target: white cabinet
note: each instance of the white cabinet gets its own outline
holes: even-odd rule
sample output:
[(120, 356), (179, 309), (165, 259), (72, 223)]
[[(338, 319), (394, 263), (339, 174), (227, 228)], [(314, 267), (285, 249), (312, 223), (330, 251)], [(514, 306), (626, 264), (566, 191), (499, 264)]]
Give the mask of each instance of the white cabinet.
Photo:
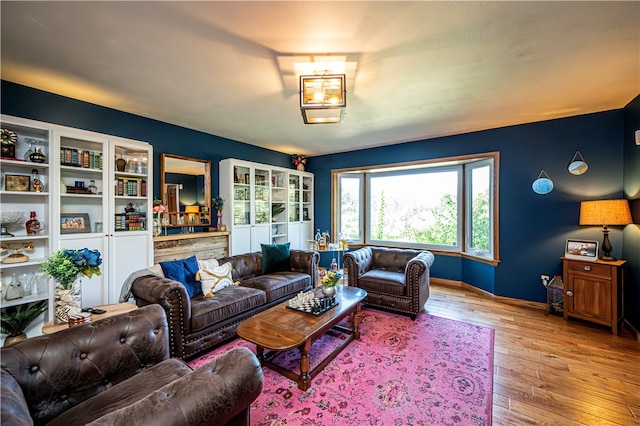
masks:
[(55, 249), (66, 248), (80, 249), (85, 247), (100, 250), (103, 260), (102, 275), (90, 279), (83, 278), (82, 293), (83, 307), (118, 302), (122, 283), (131, 272), (150, 266), (153, 262), (153, 246), (151, 224), (152, 192), (152, 147), (147, 143), (63, 127), (54, 132), (59, 150), (59, 166), (54, 174), (58, 183), (54, 206), (55, 232), (58, 236)]
[(291, 249), (306, 249), (308, 239), (313, 239), (313, 177), (311, 173), (292, 170), (284, 168), (234, 159), (225, 159), (220, 162), (219, 194), (225, 200), (222, 221), (230, 230), (229, 253), (233, 255), (262, 250), (260, 244), (291, 242)]

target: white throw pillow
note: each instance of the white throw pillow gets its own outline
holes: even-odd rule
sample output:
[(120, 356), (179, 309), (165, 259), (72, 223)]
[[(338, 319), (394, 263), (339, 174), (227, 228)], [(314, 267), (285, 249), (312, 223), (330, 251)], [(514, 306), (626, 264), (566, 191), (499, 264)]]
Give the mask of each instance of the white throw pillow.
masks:
[(204, 260), (198, 260), (199, 268), (200, 270), (204, 270), (208, 269), (210, 270), (214, 268), (219, 266), (219, 262), (215, 259), (206, 259)]
[(231, 263), (226, 263), (224, 264), (213, 268), (200, 270), (195, 278), (201, 282), (202, 290), (205, 298), (209, 298), (214, 297), (214, 293), (224, 288), (234, 285), (232, 278), (232, 267)]

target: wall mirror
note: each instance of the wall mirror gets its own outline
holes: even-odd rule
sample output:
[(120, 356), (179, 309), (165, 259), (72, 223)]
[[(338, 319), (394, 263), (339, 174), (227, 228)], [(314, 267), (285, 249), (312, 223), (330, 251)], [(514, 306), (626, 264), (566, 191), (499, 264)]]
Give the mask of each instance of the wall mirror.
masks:
[(172, 154), (161, 153), (161, 176), (162, 202), (166, 209), (163, 215), (163, 227), (186, 227), (211, 226), (211, 162), (207, 160), (196, 159)]

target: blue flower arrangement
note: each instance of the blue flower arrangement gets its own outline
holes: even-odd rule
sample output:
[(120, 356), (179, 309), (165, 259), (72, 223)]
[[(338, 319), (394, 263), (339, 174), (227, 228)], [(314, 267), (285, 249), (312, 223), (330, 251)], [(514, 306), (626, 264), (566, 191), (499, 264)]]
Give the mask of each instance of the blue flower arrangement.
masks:
[(77, 250), (71, 249), (62, 249), (49, 256), (42, 266), (43, 273), (52, 278), (66, 289), (70, 289), (75, 281), (82, 275), (90, 278), (94, 275), (101, 275), (100, 266), (102, 263), (99, 250), (91, 250), (86, 248)]

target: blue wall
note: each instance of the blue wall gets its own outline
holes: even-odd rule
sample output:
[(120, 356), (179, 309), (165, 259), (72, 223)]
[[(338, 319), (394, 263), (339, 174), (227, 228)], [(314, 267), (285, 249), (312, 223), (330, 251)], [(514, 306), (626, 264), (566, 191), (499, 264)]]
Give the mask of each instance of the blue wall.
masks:
[(624, 188), (625, 196), (630, 202), (634, 224), (625, 227), (623, 235), (623, 247), (622, 258), (627, 259), (628, 265), (626, 272), (625, 293), (625, 317), (636, 329), (640, 331), (640, 145), (635, 144), (635, 131), (640, 130), (640, 95), (625, 107), (624, 114)]
[[(453, 256), (437, 256), (431, 276), (466, 282), (498, 295), (536, 301), (545, 301), (545, 289), (539, 282), (539, 274), (561, 274), (561, 258), (567, 237), (602, 241), (601, 228), (578, 226), (579, 204), (580, 200), (623, 196), (623, 181), (629, 198), (640, 198), (640, 149), (633, 144), (633, 131), (640, 128), (640, 99), (636, 99), (624, 109), (401, 144), (309, 158), (306, 168), (315, 174), (316, 195), (315, 228), (330, 229), (331, 169), (400, 162), (495, 151), (500, 151), (500, 263), (497, 267)], [(2, 81), (1, 113), (150, 142), (154, 147), (154, 194), (159, 194), (159, 155), (164, 152), (212, 160), (213, 192), (216, 196), (218, 181), (218, 160), (230, 157), (292, 168), (289, 155), (48, 93)], [(628, 275), (635, 283), (628, 282), (627, 309), (636, 328), (640, 328), (638, 272), (640, 268), (640, 239), (637, 226), (624, 228), (625, 242), (623, 246), (621, 229), (613, 227), (610, 236), (614, 247), (613, 256), (630, 259), (633, 270)], [(530, 185), (542, 168), (555, 182), (555, 190), (545, 196), (534, 194)], [(588, 173), (574, 177), (565, 169), (576, 150), (580, 150), (589, 165)]]
[[(494, 151), (500, 151), (500, 262), (497, 267), (465, 259), (461, 259), (438, 255), (431, 274), (436, 277), (463, 281), (498, 295), (542, 302), (546, 300), (546, 292), (539, 280), (540, 273), (562, 275), (561, 258), (567, 237), (602, 241), (601, 228), (578, 226), (580, 200), (611, 197), (618, 198), (623, 195), (623, 110), (616, 110), (600, 113), (509, 127), (311, 158), (307, 163), (308, 169), (315, 174), (316, 196), (316, 227), (327, 230), (330, 226), (330, 203), (319, 200), (330, 200), (331, 183), (330, 176), (331, 169), (394, 163)], [(556, 186), (549, 195), (536, 195), (530, 186), (542, 168), (549, 174)], [(581, 176), (571, 175), (566, 168), (576, 150), (580, 150), (589, 165), (589, 171)], [(622, 229), (612, 229), (611, 236), (615, 256), (621, 257), (622, 243)]]

